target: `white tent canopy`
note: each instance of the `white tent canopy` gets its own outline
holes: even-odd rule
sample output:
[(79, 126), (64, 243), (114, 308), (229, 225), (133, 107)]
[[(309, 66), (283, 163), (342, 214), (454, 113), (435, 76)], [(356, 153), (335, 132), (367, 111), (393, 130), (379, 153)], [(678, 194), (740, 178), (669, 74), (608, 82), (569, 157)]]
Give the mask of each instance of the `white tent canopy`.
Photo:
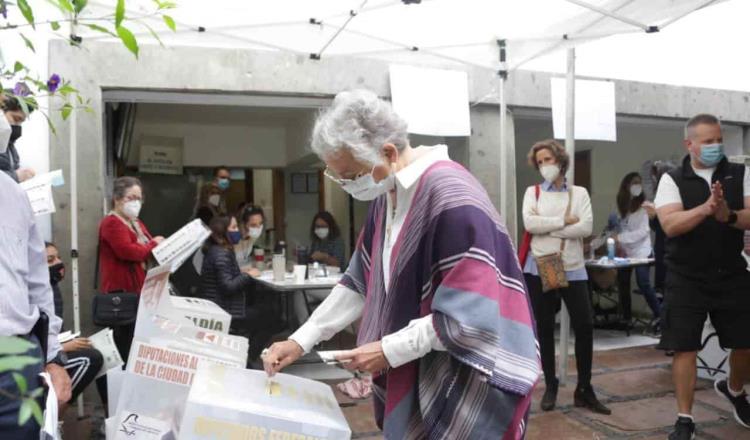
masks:
[[(427, 61), (434, 59), (495, 69), (499, 69), (498, 40), (506, 40), (509, 68), (516, 68), (535, 58), (560, 48), (616, 34), (657, 32), (697, 9), (719, 3), (723, 0), (534, 0), (512, 1), (482, 0), (424, 0), (420, 2), (392, 0), (291, 0), (272, 2), (252, 0), (215, 0), (209, 3), (197, 0), (181, 0), (172, 14), (179, 26), (175, 34), (164, 32), (160, 35), (165, 45), (181, 45), (287, 51), (313, 57), (364, 56), (403, 62)], [(144, 15), (153, 10), (152, 1), (138, 0), (126, 2), (133, 16)], [(93, 10), (111, 11), (115, 1), (99, 0), (88, 3)], [(144, 29), (139, 38), (151, 39), (150, 33)], [(160, 26), (153, 18), (144, 18), (155, 28)], [(107, 38), (97, 34), (85, 35), (91, 38)]]

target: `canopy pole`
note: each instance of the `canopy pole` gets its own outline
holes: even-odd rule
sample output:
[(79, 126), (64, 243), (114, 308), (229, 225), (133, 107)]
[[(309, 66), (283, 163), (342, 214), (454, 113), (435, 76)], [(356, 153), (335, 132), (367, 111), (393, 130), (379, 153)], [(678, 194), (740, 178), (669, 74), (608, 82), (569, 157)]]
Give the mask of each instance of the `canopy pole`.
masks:
[[(574, 183), (575, 131), (575, 48), (568, 48), (567, 53), (566, 96), (566, 136), (565, 145), (566, 151), (570, 157), (568, 170), (566, 174), (567, 184), (570, 192)], [(567, 378), (568, 368), (570, 319), (566, 305), (563, 300), (560, 315), (560, 355), (559, 359), (560, 363), (559, 369), (560, 383), (565, 384)]]
[(507, 78), (506, 61), (506, 44), (505, 40), (497, 40), (499, 55), (500, 68), (498, 72), (498, 89), (499, 111), (499, 139), (500, 153), (499, 160), (500, 164), (499, 171), (500, 201), (500, 205), (501, 217), (507, 226), (510, 220), (508, 206), (508, 183), (506, 179), (505, 160), (507, 153), (506, 130), (507, 130), (505, 115), (507, 111), (507, 105), (505, 93), (505, 83)]

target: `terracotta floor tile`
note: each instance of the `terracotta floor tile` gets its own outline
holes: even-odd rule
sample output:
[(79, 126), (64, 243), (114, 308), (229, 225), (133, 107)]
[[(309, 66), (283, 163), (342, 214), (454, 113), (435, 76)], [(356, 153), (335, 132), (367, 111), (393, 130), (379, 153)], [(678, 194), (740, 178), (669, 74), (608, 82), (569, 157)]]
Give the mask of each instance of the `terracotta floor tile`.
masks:
[(551, 412), (532, 416), (529, 422), (526, 440), (550, 440), (554, 439), (577, 440), (592, 440), (596, 432), (585, 425), (571, 418), (560, 412)]
[(592, 382), (594, 386), (602, 390), (610, 396), (624, 397), (672, 391), (673, 388), (671, 371), (659, 368), (654, 368), (650, 369), (635, 370), (610, 373), (594, 376)]
[[(674, 396), (670, 395), (663, 397), (616, 403), (612, 403), (608, 405), (612, 411), (612, 415), (607, 416), (590, 413), (584, 415), (590, 419), (623, 433), (630, 433), (647, 432), (658, 429), (672, 426), (676, 419), (676, 410)], [(697, 423), (711, 422), (720, 420), (721, 415), (714, 411), (698, 406), (694, 407), (693, 414)]]

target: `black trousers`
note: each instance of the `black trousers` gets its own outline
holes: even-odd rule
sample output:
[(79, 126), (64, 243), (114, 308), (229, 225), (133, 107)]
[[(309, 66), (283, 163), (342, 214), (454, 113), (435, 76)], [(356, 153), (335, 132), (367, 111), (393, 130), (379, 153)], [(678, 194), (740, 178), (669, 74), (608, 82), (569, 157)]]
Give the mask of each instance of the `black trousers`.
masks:
[(257, 304), (252, 307), (247, 307), (245, 317), (233, 317), (231, 323), (230, 330), (230, 334), (246, 337), (249, 341), (248, 356), (247, 362), (249, 367), (250, 362), (258, 360), (262, 351), (267, 345), (274, 333), (273, 329), (274, 325), (274, 314), (262, 304)]
[(590, 386), (593, 354), (593, 315), (587, 281), (570, 281), (568, 288), (547, 292), (542, 292), (541, 279), (537, 276), (525, 274), (526, 283), (529, 290), (536, 322), (538, 339), (540, 344), (542, 366), (547, 384), (553, 383), (556, 379), (555, 368), (555, 341), (554, 337), (555, 323), (555, 317), (559, 309), (561, 300), (565, 301), (570, 316), (571, 324), (575, 334), (575, 353), (578, 376), (578, 387)]

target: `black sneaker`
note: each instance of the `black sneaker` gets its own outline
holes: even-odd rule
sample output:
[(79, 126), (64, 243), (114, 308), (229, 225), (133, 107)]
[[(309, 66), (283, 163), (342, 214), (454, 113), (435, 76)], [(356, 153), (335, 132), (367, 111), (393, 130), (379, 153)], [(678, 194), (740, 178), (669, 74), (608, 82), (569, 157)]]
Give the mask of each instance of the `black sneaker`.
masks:
[(744, 390), (739, 396), (735, 397), (729, 392), (728, 383), (727, 379), (715, 380), (714, 387), (717, 393), (728, 400), (734, 406), (734, 417), (739, 424), (744, 427), (750, 429), (750, 402), (748, 402), (748, 396)]
[(695, 424), (691, 418), (685, 417), (678, 417), (677, 421), (675, 424), (674, 429), (669, 435), (668, 440), (691, 440), (695, 439)]

